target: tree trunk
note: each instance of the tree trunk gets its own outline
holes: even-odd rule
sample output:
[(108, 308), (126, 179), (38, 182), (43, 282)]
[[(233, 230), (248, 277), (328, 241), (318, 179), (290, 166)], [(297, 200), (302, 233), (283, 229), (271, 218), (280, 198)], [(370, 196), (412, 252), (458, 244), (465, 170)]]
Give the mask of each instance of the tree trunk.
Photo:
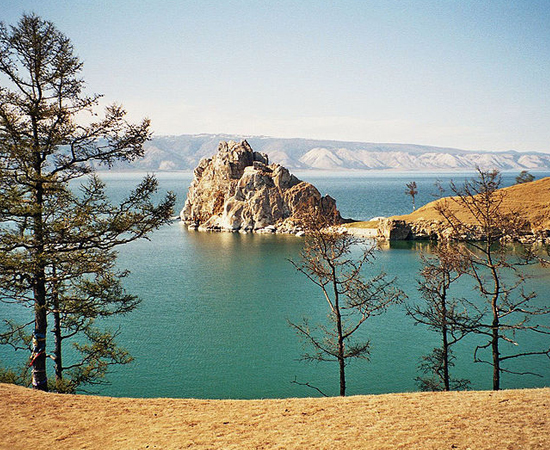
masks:
[(493, 318), (491, 328), (491, 345), (492, 355), (493, 377), (493, 390), (500, 390), (500, 365), (499, 342), (499, 327), (500, 329), (498, 306), (498, 289), (499, 285), (497, 279), (495, 279), (495, 290), (496, 294), (492, 297), (491, 305)]
[(346, 396), (346, 389), (345, 366), (345, 358), (344, 354), (345, 348), (343, 336), (342, 323), (342, 319), (340, 313), (339, 307), (336, 301), (337, 321), (338, 347), (338, 357), (337, 357), (339, 365), (340, 389), (340, 396)]
[(32, 385), (34, 389), (48, 391), (47, 383), (46, 366), (46, 337), (47, 325), (45, 301), (45, 295), (43, 271), (41, 278), (39, 273), (35, 282), (34, 294), (35, 296), (35, 329), (33, 335), (32, 364)]
[(346, 389), (345, 368), (345, 360), (342, 358), (339, 359), (340, 373), (340, 396), (345, 396), (346, 394)]
[(59, 297), (57, 287), (55, 266), (52, 271), (53, 285), (52, 297), (54, 326), (53, 330), (54, 336), (54, 359), (55, 369), (56, 385), (60, 385), (63, 379), (62, 356), (62, 346), (61, 323), (59, 307)]
[(60, 315), (58, 310), (54, 310), (54, 330), (53, 328), (54, 335), (54, 358), (55, 370), (56, 384), (60, 383), (63, 379), (62, 360), (62, 343)]
[(500, 328), (498, 303), (500, 292), (500, 282), (499, 275), (492, 261), (491, 248), (491, 243), (488, 239), (487, 247), (488, 261), (494, 284), (494, 290), (491, 302), (491, 310), (493, 318), (491, 328), (491, 344), (492, 354), (493, 376), (493, 390), (500, 390), (500, 365), (499, 342), (499, 334)]
[[(446, 286), (444, 283), (443, 287), (442, 298), (442, 335), (443, 363), (444, 391), (450, 391), (449, 368), (449, 354), (448, 331), (447, 319), (446, 298)], [(445, 279), (445, 283), (448, 281)]]
[(35, 328), (33, 334), (33, 346), (31, 358), (32, 372), (32, 385), (34, 389), (47, 391), (46, 358), (46, 343), (47, 321), (46, 302), (45, 279), (45, 273), (44, 268), (39, 266), (36, 271), (34, 285), (35, 313)]
[(337, 333), (337, 339), (338, 351), (337, 358), (339, 366), (340, 390), (340, 396), (346, 396), (345, 364), (345, 358), (344, 354), (345, 350), (342, 325), (342, 320), (339, 303), (339, 296), (336, 272), (334, 267), (332, 267), (332, 281), (334, 293), (334, 313), (336, 317)]
[(491, 343), (493, 363), (493, 390), (500, 390), (500, 366), (499, 343), (499, 323), (498, 314), (494, 313), (492, 327), (492, 332)]
[(443, 332), (443, 366), (444, 388), (445, 391), (450, 391), (449, 368), (449, 347), (446, 326)]
[(37, 127), (35, 118), (33, 116), (33, 128), (35, 132), (35, 142), (33, 148), (34, 161), (33, 162), (33, 176), (35, 177), (34, 196), (34, 202), (33, 225), (34, 243), (33, 256), (36, 267), (34, 271), (33, 289), (35, 312), (35, 329), (33, 335), (33, 346), (31, 358), (32, 372), (32, 385), (34, 389), (47, 391), (46, 356), (46, 343), (47, 321), (46, 298), (46, 284), (44, 254), (44, 228), (42, 215), (44, 200), (44, 188), (42, 180), (42, 173), (41, 169), (42, 163), (37, 135)]

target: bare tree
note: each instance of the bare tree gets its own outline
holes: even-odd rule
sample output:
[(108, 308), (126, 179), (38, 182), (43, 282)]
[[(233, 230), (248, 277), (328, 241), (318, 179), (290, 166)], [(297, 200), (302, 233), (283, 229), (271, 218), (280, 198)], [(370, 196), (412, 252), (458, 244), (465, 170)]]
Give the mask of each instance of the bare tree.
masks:
[[(532, 245), (520, 244), (514, 253), (511, 252), (509, 242), (518, 239), (528, 226), (521, 214), (504, 208), (505, 192), (499, 188), (502, 180), (498, 171), (485, 171), (478, 169), (478, 176), (459, 187), (452, 183), (451, 188), (455, 196), (440, 203), (438, 209), (450, 230), (450, 238), (463, 241), (468, 244), (460, 248), (468, 264), (467, 273), (473, 278), (476, 289), (484, 305), (477, 305), (477, 312), (484, 317), (470, 329), (475, 333), (487, 337), (486, 343), (478, 345), (474, 352), (474, 361), (489, 364), (493, 369), (493, 389), (498, 390), (501, 386), (501, 376), (502, 372), (521, 374), (526, 374), (531, 372), (516, 372), (504, 366), (505, 362), (521, 357), (539, 355), (550, 357), (550, 348), (532, 351), (517, 351), (518, 345), (516, 338), (520, 332), (528, 332), (550, 334), (549, 328), (530, 321), (535, 317), (550, 313), (550, 307), (535, 307), (532, 301), (537, 294), (525, 290), (527, 277), (524, 272), (525, 264), (535, 261)], [(489, 357), (483, 355), (486, 349), (490, 351)]]
[(441, 338), (441, 345), (433, 349), (432, 353), (423, 357), (419, 368), (427, 376), (416, 378), (421, 390), (432, 391), (465, 389), (469, 384), (468, 380), (451, 378), (450, 371), (454, 359), (452, 347), (465, 336), (479, 320), (479, 316), (472, 317), (469, 311), (469, 303), (463, 299), (457, 299), (451, 296), (451, 287), (465, 272), (467, 268), (467, 261), (462, 252), (456, 250), (457, 243), (443, 242), (433, 248), (431, 257), (422, 254), (422, 261), (423, 265), (420, 273), (419, 290), (424, 301), (420, 303), (406, 305), (407, 313), (414, 319), (415, 323), (425, 325), (431, 330), (439, 334)]
[[(313, 283), (318, 286), (328, 306), (328, 325), (324, 324), (310, 326), (308, 319), (304, 318), (302, 323), (289, 323), (313, 350), (302, 357), (307, 361), (338, 361), (340, 396), (346, 396), (346, 382), (345, 367), (351, 358), (368, 358), (370, 350), (370, 341), (356, 341), (353, 336), (365, 322), (369, 318), (383, 313), (389, 305), (400, 301), (402, 293), (392, 286), (394, 281), (381, 272), (368, 280), (364, 278), (364, 269), (374, 261), (375, 247), (347, 233), (325, 227), (322, 220), (309, 219), (307, 226), (307, 234), (300, 261), (290, 261), (298, 271), (302, 273)], [(352, 257), (356, 251), (359, 255), (356, 260)]]
[(411, 182), (406, 184), (406, 188), (407, 188), (405, 192), (406, 194), (411, 196), (412, 199), (413, 211), (416, 209), (415, 206), (415, 198), (418, 193), (417, 186), (416, 182)]

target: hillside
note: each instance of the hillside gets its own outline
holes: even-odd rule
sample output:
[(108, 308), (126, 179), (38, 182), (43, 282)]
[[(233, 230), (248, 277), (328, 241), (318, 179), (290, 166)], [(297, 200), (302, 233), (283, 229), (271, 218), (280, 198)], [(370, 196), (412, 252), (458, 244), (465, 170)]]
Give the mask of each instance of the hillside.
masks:
[(256, 136), (247, 136), (199, 134), (201, 135), (156, 136), (146, 146), (145, 157), (131, 164), (119, 164), (114, 166), (119, 169), (164, 170), (190, 170), (197, 166), (201, 158), (213, 156), (220, 141), (246, 139), (256, 151), (267, 153), (271, 162), (278, 163), (292, 170), (302, 169), (335, 170), (473, 170), (477, 166), (489, 169), (495, 168), (501, 170), (550, 170), (550, 154), (536, 153), (466, 151), (457, 149), (407, 144), (385, 144), (303, 139), (287, 139)]
[(0, 448), (8, 450), (31, 449), (181, 449), (185, 448), (204, 449), (436, 449), (550, 449), (550, 388), (501, 391), (393, 394), (339, 398), (252, 400), (135, 399), (49, 394), (0, 383)]
[[(504, 199), (502, 205), (504, 211), (515, 211), (520, 212), (522, 216), (530, 222), (533, 230), (550, 229), (550, 176), (533, 182), (520, 184), (505, 188), (501, 190), (504, 195)], [(441, 218), (436, 209), (437, 205), (445, 200), (441, 199), (432, 202), (420, 208), (411, 214), (391, 217), (392, 219), (403, 220), (410, 222), (421, 220), (440, 220)], [(472, 216), (466, 211), (460, 210), (455, 202), (448, 202), (449, 206), (455, 211), (460, 219), (466, 223), (472, 223)]]

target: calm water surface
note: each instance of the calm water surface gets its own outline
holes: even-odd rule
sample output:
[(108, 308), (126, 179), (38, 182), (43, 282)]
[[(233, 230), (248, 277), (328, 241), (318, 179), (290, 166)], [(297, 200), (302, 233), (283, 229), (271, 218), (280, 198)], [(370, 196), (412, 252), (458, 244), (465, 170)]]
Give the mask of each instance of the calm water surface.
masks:
[[(338, 394), (338, 376), (336, 363), (306, 363), (299, 360), (303, 350), (302, 342), (288, 325), (288, 320), (298, 321), (306, 315), (313, 322), (322, 321), (326, 316), (325, 302), (311, 283), (294, 270), (288, 259), (297, 259), (303, 241), (293, 236), (277, 236), (189, 232), (177, 222), (152, 233), (150, 241), (134, 242), (120, 250), (119, 265), (132, 271), (126, 282), (128, 289), (142, 298), (141, 306), (130, 315), (108, 322), (112, 328), (120, 326), (122, 331), (119, 340), (136, 359), (131, 365), (117, 368), (109, 376), (110, 385), (99, 388), (104, 395), (143, 397), (252, 398), (314, 396), (316, 391), (290, 383), (295, 379), (316, 385), (332, 396)], [(371, 340), (372, 349), (370, 361), (354, 361), (348, 367), (348, 394), (360, 394), (409, 391), (416, 390), (417, 360), (438, 344), (437, 336), (412, 323), (399, 306), (364, 324), (361, 337)], [(425, 173), (391, 174), (374, 172), (348, 175), (309, 173), (297, 173), (300, 177), (315, 184), (322, 193), (334, 197), (343, 216), (361, 220), (409, 212), (412, 207), (410, 198), (405, 193), (405, 182), (416, 181), (419, 188), (417, 207), (433, 199), (435, 179), (462, 181), (466, 175)], [(421, 244), (399, 243), (379, 251), (373, 273), (384, 270), (397, 278), (396, 284), (407, 292), (413, 302), (417, 298), (416, 285)], [(490, 367), (472, 363), (473, 338), (457, 345), (456, 376), (470, 378), (477, 389), (488, 389), (491, 385)], [(505, 388), (550, 385), (550, 366), (547, 360), (534, 358), (520, 368), (535, 369), (543, 374), (543, 378), (503, 375)], [(164, 173), (158, 175), (163, 191), (172, 190), (178, 194), (178, 208), (182, 207), (192, 175), (188, 173)], [(112, 197), (120, 198), (138, 182), (140, 174), (104, 174)], [(538, 291), (540, 304), (549, 304), (550, 271), (537, 269), (531, 286)], [(527, 347), (548, 346), (548, 338), (539, 336), (521, 344)], [(2, 361), (12, 361), (14, 356), (5, 349), (0, 349)], [(505, 175), (505, 184), (512, 184), (516, 174)], [(462, 286), (460, 295), (470, 293), (470, 287)]]

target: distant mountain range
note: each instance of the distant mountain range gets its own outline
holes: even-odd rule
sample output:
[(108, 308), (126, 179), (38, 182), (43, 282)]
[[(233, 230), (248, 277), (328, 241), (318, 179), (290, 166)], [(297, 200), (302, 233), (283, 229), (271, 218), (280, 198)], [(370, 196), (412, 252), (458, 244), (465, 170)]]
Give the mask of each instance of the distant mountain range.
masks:
[(131, 164), (120, 164), (114, 167), (118, 169), (165, 170), (180, 170), (193, 169), (202, 158), (209, 157), (215, 153), (219, 142), (223, 140), (231, 140), (238, 141), (246, 139), (255, 151), (267, 153), (271, 162), (277, 162), (290, 169), (345, 170), (464, 170), (471, 170), (478, 166), (484, 169), (515, 170), (550, 170), (550, 154), (531, 152), (506, 151), (502, 152), (467, 151), (458, 149), (406, 144), (385, 144), (303, 139), (289, 139), (255, 136), (199, 134), (200, 135), (157, 136), (147, 143), (145, 157)]

